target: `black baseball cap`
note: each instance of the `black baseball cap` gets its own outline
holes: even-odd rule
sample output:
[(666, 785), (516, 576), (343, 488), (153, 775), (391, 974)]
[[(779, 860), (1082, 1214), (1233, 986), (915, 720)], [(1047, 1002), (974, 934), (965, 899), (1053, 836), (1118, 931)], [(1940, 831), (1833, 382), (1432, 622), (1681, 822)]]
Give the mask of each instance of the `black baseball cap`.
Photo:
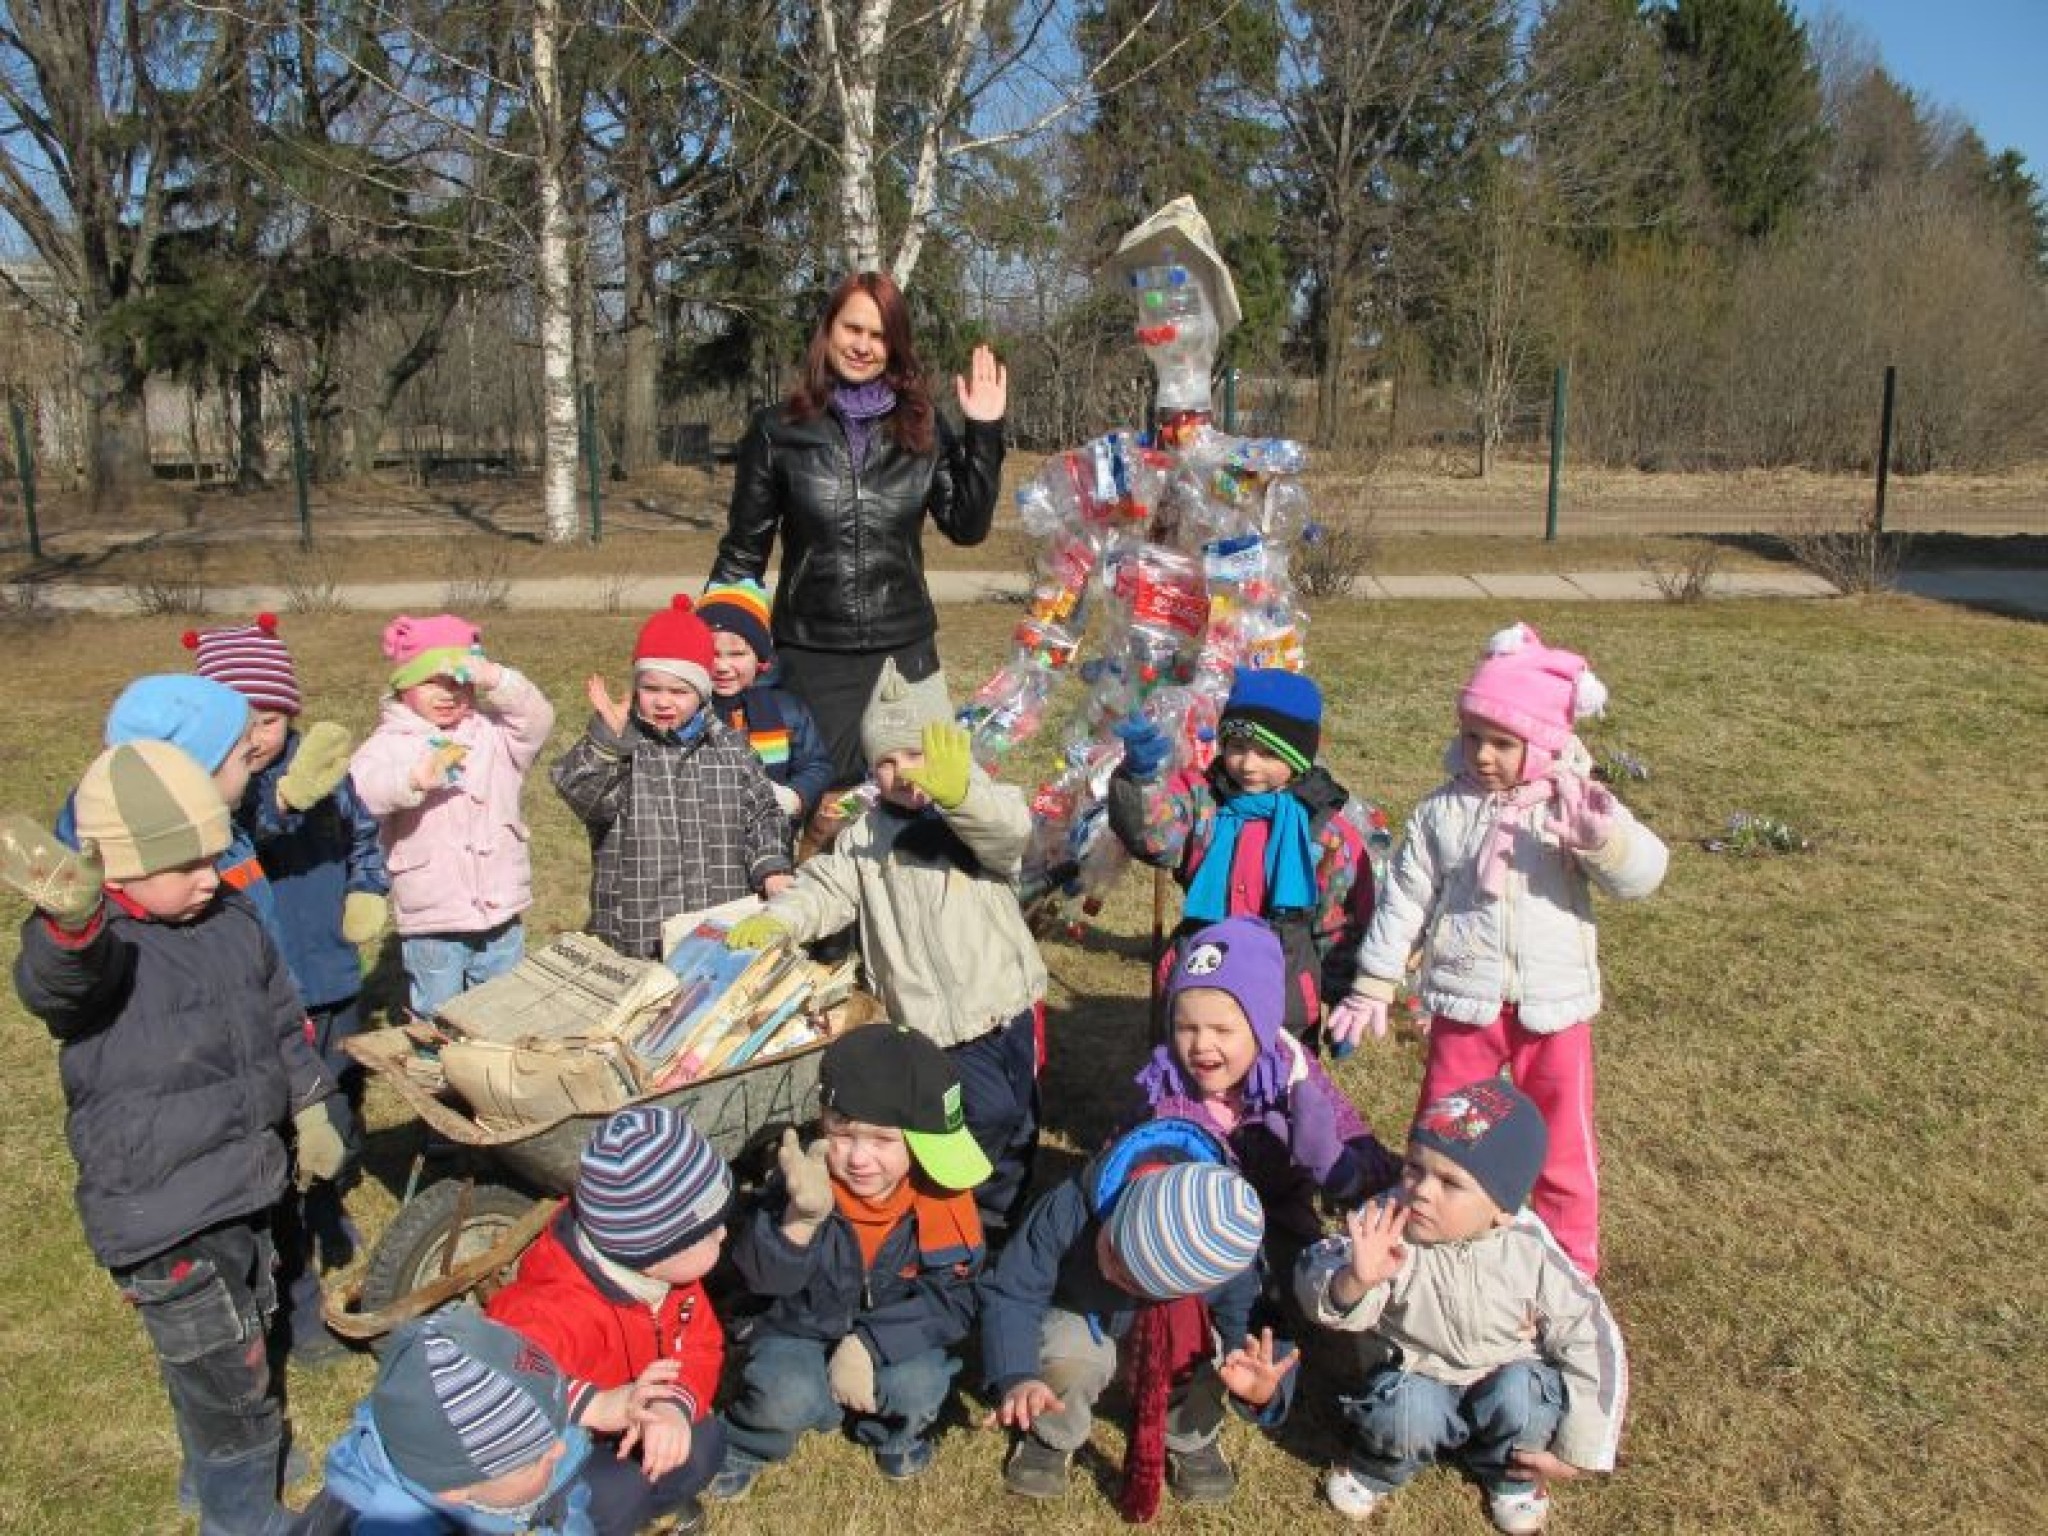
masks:
[(943, 1188), (960, 1191), (975, 1188), (991, 1176), (993, 1167), (966, 1127), (959, 1076), (944, 1050), (923, 1035), (907, 1027), (884, 1021), (857, 1028), (833, 1041), (820, 1058), (820, 1104), (851, 1120), (900, 1131), (922, 1172)]

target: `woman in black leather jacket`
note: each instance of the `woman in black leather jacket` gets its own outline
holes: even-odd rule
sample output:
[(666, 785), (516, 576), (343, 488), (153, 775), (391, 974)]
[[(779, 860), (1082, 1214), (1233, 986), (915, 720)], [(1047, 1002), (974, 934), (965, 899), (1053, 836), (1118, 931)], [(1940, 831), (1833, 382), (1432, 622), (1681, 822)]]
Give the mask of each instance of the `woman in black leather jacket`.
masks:
[(965, 434), (958, 437), (935, 411), (913, 343), (905, 303), (893, 279), (872, 271), (847, 277), (834, 291), (808, 349), (802, 378), (786, 401), (757, 412), (740, 447), (736, 484), (710, 583), (761, 578), (779, 533), (782, 548), (770, 622), (779, 660), (775, 682), (808, 703), (834, 760), (839, 784), (857, 783), (867, 771), (859, 749), (859, 720), (886, 659), (913, 682), (938, 670), (937, 617), (924, 577), (921, 539), (927, 515), (956, 545), (980, 544), (991, 526), (1004, 452), (1002, 422), (1007, 400), (1006, 371), (986, 346), (975, 348), (968, 378), (954, 379)]

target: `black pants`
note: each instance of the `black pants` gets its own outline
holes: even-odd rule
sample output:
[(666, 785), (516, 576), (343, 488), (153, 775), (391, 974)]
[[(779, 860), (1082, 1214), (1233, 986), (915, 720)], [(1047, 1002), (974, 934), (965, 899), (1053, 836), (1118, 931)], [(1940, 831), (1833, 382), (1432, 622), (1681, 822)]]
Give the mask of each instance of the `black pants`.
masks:
[(992, 1234), (1002, 1233), (1015, 1223), (1027, 1198), (1038, 1139), (1040, 1105), (1037, 1072), (1036, 1008), (1025, 1010), (997, 1029), (947, 1051), (961, 1080), (963, 1115), (970, 1133), (994, 1167), (991, 1177), (974, 1193), (984, 1227)]
[(834, 765), (834, 788), (861, 783), (869, 773), (860, 742), (860, 723), (885, 662), (893, 658), (899, 671), (909, 682), (921, 681), (939, 670), (940, 663), (935, 635), (892, 650), (860, 652), (830, 651), (777, 643), (778, 666), (770, 682), (793, 693), (810, 708)]

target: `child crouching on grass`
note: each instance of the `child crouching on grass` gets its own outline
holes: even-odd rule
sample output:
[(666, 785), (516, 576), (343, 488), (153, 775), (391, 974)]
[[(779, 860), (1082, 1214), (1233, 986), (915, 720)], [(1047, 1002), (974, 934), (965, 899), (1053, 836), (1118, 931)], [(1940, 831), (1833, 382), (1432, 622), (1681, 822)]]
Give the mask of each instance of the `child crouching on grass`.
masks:
[(490, 1298), (488, 1314), (544, 1348), (568, 1378), (568, 1417), (603, 1436), (585, 1471), (591, 1522), (598, 1536), (633, 1536), (656, 1517), (673, 1517), (672, 1536), (700, 1529), (704, 1515), (696, 1498), (724, 1459), (723, 1435), (710, 1410), (724, 1359), (724, 1335), (701, 1281), (719, 1258), (734, 1186), (727, 1164), (678, 1112), (659, 1105), (639, 1105), (616, 1112), (600, 1126), (582, 1155), (571, 1206), (527, 1250), (512, 1281)]
[(727, 1460), (707, 1495), (730, 1502), (745, 1497), (766, 1465), (787, 1458), (802, 1433), (850, 1423), (854, 1438), (871, 1449), (882, 1477), (902, 1482), (928, 1471), (936, 1452), (928, 1433), (944, 1404), (960, 1362), (950, 1353), (970, 1329), (985, 1246), (972, 1192), (992, 1169), (965, 1126), (958, 1078), (945, 1052), (909, 1028), (883, 1023), (856, 1029), (830, 1044), (819, 1060), (822, 1140), (803, 1153), (793, 1129), (785, 1133), (779, 1155), (782, 1190), (745, 1225), (734, 1244), (734, 1263), (749, 1292), (771, 1303), (755, 1326), (737, 1397), (725, 1411)]
[(927, 1036), (948, 1051), (961, 1082), (966, 1125), (995, 1170), (976, 1193), (984, 1225), (992, 1234), (1014, 1223), (1026, 1189), (1038, 1134), (1037, 1074), (1046, 972), (1012, 886), (1033, 829), (1028, 805), (1018, 787), (994, 782), (972, 762), (970, 735), (954, 723), (942, 673), (911, 684), (887, 661), (861, 724), (861, 743), (881, 796), (875, 807), (797, 871), (796, 882), (759, 913), (733, 926), (727, 941), (736, 948), (755, 947), (786, 934), (801, 944), (818, 941), (856, 922), (866, 975), (889, 1018)]
[(1213, 1136), (1187, 1121), (1159, 1119), (1121, 1137), (1070, 1180), (1036, 1201), (981, 1285), (983, 1359), (989, 1390), (999, 1402), (991, 1420), (1017, 1433), (1003, 1476), (1009, 1492), (1041, 1501), (1064, 1497), (1071, 1458), (1089, 1440), (1095, 1404), (1122, 1367), (1129, 1379), (1133, 1416), (1118, 1506), (1133, 1521), (1150, 1521), (1166, 1485), (1185, 1503), (1219, 1503), (1232, 1498), (1238, 1480), (1218, 1444), (1227, 1401), (1266, 1425), (1285, 1417), (1297, 1355), (1276, 1350), (1270, 1333), (1250, 1336), (1264, 1218), (1257, 1193), (1225, 1163), (1225, 1151)]
[(1498, 1078), (1467, 1085), (1422, 1109), (1412, 1128), (1400, 1191), (1347, 1216), (1347, 1236), (1328, 1238), (1305, 1253), (1297, 1274), (1298, 1300), (1311, 1319), (1335, 1330), (1366, 1334), (1367, 1371), (1356, 1395), (1339, 1399), (1356, 1441), (1349, 1457), (1325, 1481), (1329, 1503), (1347, 1518), (1364, 1521), (1432, 1459), (1454, 1458), (1482, 1485), (1493, 1526), (1514, 1536), (1541, 1531), (1549, 1516), (1548, 1482), (1613, 1469), (1625, 1405), (1628, 1374), (1621, 1336), (1599, 1291), (1580, 1273), (1536, 1217), (1521, 1210), (1547, 1154), (1544, 1118), (1527, 1096)]

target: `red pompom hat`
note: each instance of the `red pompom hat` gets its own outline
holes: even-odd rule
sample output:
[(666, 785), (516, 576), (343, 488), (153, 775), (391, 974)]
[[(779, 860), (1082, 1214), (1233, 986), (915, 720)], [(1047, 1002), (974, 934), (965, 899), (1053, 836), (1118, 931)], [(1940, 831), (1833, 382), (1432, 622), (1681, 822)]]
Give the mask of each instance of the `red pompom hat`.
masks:
[(690, 597), (676, 594), (668, 608), (655, 614), (641, 628), (633, 654), (633, 668), (636, 679), (644, 672), (657, 671), (682, 680), (707, 701), (713, 696), (710, 669), (715, 655), (712, 631), (694, 611)]

